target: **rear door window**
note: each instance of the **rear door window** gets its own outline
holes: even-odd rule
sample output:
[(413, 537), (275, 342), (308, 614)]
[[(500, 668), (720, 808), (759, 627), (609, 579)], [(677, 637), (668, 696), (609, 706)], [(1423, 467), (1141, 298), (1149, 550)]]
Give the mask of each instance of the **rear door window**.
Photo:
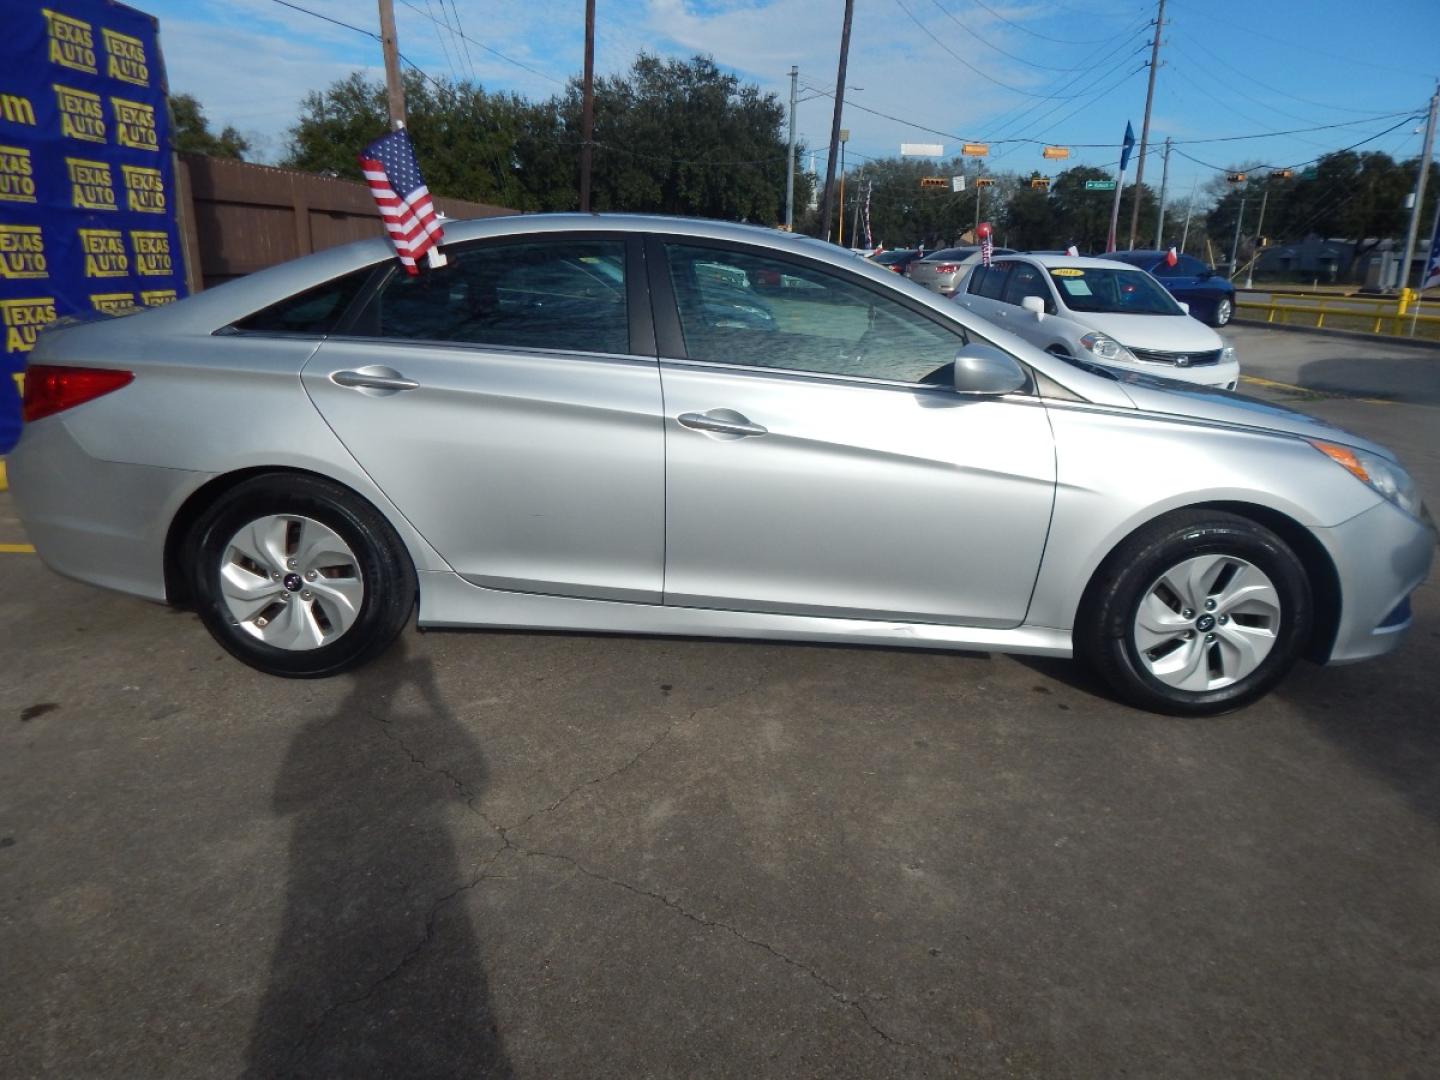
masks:
[(979, 287), (979, 295), (988, 299), (999, 300), (1006, 283), (1006, 279), (1013, 264), (1008, 262), (999, 262), (992, 265)]
[(488, 243), (448, 253), (449, 266), (424, 270), (417, 276), (394, 272), (358, 320), (353, 332), (364, 336), (550, 350), (626, 354), (629, 350), (624, 245), (620, 239), (579, 239), (559, 237), (508, 243)]

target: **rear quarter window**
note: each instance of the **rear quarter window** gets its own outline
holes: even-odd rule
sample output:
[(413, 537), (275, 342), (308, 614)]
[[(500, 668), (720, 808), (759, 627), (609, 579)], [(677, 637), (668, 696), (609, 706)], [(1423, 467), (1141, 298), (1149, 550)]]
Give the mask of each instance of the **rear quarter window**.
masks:
[(293, 295), (233, 323), (233, 329), (247, 333), (280, 333), (322, 336), (332, 333), (374, 271), (366, 268)]

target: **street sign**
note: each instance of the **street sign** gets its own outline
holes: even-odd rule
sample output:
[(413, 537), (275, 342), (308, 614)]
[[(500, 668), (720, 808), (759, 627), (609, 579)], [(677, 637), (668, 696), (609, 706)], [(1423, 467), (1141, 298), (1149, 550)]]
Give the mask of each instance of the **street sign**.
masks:
[(1087, 180), (1084, 185), (1086, 191), (1113, 191), (1116, 187), (1116, 180)]
[(848, 142), (850, 134), (849, 129), (845, 129), (841, 128), (839, 132), (839, 141), (843, 143)]
[(900, 147), (901, 156), (942, 157), (944, 152), (943, 144), (902, 143)]
[(1045, 146), (1042, 150), (1042, 157), (1046, 159), (1065, 159), (1070, 156), (1070, 152), (1069, 148), (1057, 146)]
[(943, 188), (949, 186), (949, 181), (943, 177), (921, 177), (920, 182), (920, 188)]
[(951, 188), (952, 192), (963, 192), (965, 189), (965, 181), (966, 179), (964, 175), (951, 176)]
[(988, 155), (988, 145), (977, 143), (965, 143), (962, 147), (962, 154), (968, 156), (984, 156)]

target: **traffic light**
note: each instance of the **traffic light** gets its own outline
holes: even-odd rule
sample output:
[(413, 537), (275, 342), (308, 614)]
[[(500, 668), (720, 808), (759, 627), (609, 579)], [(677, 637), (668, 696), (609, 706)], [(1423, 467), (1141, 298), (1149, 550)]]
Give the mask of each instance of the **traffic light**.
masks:
[(949, 181), (943, 177), (922, 177), (919, 182), (922, 189), (931, 188), (945, 188), (950, 186)]
[(1289, 168), (1274, 170), (1270, 174), (1272, 178), (1286, 180), (1293, 178), (1293, 171)]
[(992, 186), (996, 183), (995, 178), (981, 177), (976, 179), (975, 183), (976, 187), (987, 187)]
[(1050, 178), (1036, 175), (1030, 178), (1028, 186), (1032, 189), (1048, 190), (1050, 182)]
[(1234, 172), (1226, 174), (1226, 180), (1232, 184), (1237, 184), (1245, 182), (1247, 178), (1247, 174), (1243, 172)]

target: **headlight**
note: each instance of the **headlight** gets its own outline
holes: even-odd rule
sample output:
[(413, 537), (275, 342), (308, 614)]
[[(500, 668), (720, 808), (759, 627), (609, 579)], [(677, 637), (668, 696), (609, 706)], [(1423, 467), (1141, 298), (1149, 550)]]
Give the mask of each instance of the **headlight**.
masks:
[(1106, 360), (1133, 360), (1134, 358), (1124, 346), (1105, 335), (1095, 332), (1091, 332), (1084, 335), (1080, 340), (1080, 344), (1086, 349), (1099, 358)]
[(1310, 439), (1312, 445), (1390, 502), (1413, 516), (1420, 516), (1421, 500), (1413, 480), (1403, 468), (1385, 458), (1356, 449)]
[(1236, 351), (1233, 346), (1227, 345), (1222, 348), (1220, 363), (1227, 364), (1237, 361)]

